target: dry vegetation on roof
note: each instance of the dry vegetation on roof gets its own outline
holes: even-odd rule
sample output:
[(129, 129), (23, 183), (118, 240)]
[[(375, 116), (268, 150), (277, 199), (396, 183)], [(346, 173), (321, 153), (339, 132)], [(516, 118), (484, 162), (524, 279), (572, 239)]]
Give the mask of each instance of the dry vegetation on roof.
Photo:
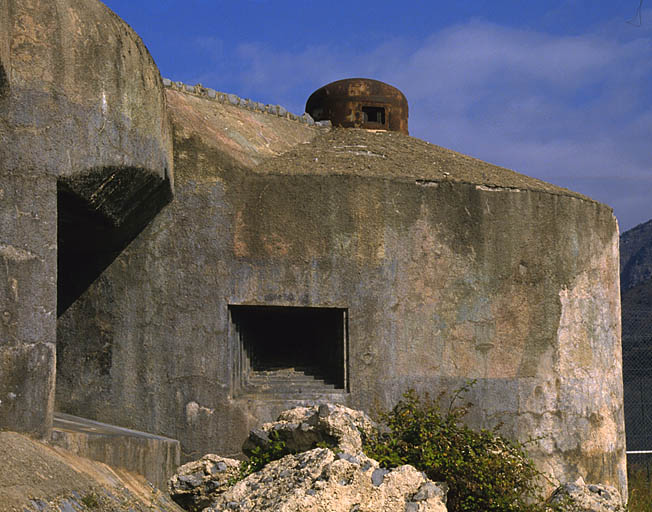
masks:
[(371, 131), (360, 129), (333, 128), (320, 134), (309, 142), (295, 146), (280, 156), (266, 159), (255, 168), (257, 172), (285, 174), (309, 173), (330, 174), (351, 174), (396, 179), (413, 179), (417, 181), (451, 181), (496, 187), (544, 191), (549, 193), (589, 199), (580, 194), (456, 152), (397, 132)]

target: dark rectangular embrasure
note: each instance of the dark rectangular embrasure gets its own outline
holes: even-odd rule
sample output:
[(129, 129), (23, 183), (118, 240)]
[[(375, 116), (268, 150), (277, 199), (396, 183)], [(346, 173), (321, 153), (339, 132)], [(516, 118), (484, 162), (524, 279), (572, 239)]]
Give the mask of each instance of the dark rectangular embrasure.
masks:
[(364, 117), (364, 123), (377, 123), (383, 125), (385, 124), (385, 110), (383, 107), (379, 107), (363, 106), (362, 110)]
[(254, 374), (287, 370), (301, 372), (333, 385), (337, 389), (346, 389), (346, 309), (338, 308), (231, 305), (229, 309), (237, 337), (241, 371), (245, 374), (241, 380), (246, 385), (247, 377)]

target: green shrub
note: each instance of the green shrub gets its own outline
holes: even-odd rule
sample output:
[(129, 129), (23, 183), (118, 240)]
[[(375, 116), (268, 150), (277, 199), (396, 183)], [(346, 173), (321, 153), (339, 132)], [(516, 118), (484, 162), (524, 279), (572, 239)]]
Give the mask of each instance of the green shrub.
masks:
[(523, 444), (507, 440), (498, 435), (495, 429), (475, 431), (460, 422), (468, 412), (470, 404), (455, 407), (455, 402), (476, 382), (472, 382), (456, 391), (446, 411), (442, 413), (439, 399), (422, 398), (413, 390), (408, 391), (392, 410), (380, 415), (388, 430), (365, 439), (364, 450), (368, 456), (379, 461), (382, 467), (390, 468), (409, 464), (424, 472), (431, 480), (447, 482), (449, 488), (447, 507), (450, 512), (460, 512), (499, 511), (503, 512), (556, 510), (542, 502), (539, 480), (542, 476), (526, 453)]
[[(287, 446), (286, 441), (282, 439), (278, 431), (273, 430), (269, 434), (270, 443), (266, 447), (257, 446), (251, 450), (248, 460), (244, 461), (240, 464), (239, 473), (237, 477), (230, 483), (232, 484), (247, 477), (251, 474), (260, 470), (269, 463), (273, 461), (278, 460), (287, 455), (296, 453), (296, 451), (290, 450)], [(323, 448), (332, 449), (336, 446), (326, 441), (315, 442), (312, 448)]]
[(244, 479), (249, 475), (260, 470), (270, 462), (280, 459), (285, 456), (292, 453), (287, 447), (286, 442), (281, 439), (277, 431), (273, 431), (269, 434), (270, 444), (266, 447), (257, 446), (251, 450), (248, 460), (242, 462), (240, 466), (240, 473), (237, 480)]
[(90, 492), (86, 494), (81, 498), (82, 504), (86, 507), (90, 509), (100, 508), (100, 503), (97, 496), (94, 492)]

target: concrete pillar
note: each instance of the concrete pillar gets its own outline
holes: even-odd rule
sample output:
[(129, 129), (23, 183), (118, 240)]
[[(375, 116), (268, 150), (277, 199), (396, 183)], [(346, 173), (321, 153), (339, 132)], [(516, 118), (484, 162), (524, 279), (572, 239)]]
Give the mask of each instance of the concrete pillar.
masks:
[(54, 177), (34, 174), (22, 169), (5, 170), (0, 165), (0, 428), (29, 433), (41, 437), (47, 435), (52, 423), (55, 377), (56, 309), (56, 280), (57, 272), (56, 249), (56, 182)]
[[(0, 429), (9, 429), (44, 436), (50, 431), (53, 413), (56, 358), (57, 282), (59, 250), (58, 227), (58, 186), (65, 184), (84, 199), (94, 198), (98, 203), (91, 205), (115, 224), (125, 239), (141, 226), (136, 221), (158, 211), (148, 203), (161, 204), (172, 183), (172, 148), (163, 87), (158, 69), (139, 37), (99, 0), (0, 0)], [(76, 265), (69, 265), (63, 278), (74, 281), (80, 272)], [(87, 244), (85, 237), (70, 237), (74, 244)], [(73, 253), (78, 247), (67, 247)]]

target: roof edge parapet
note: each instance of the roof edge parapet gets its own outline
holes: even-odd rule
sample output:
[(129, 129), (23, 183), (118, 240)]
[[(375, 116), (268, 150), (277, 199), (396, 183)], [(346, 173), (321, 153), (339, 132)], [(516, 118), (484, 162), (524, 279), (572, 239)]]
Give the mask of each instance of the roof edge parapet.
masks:
[(266, 104), (246, 98), (242, 98), (234, 94), (230, 93), (221, 92), (211, 88), (206, 88), (199, 83), (193, 86), (179, 81), (173, 81), (164, 77), (162, 80), (164, 87), (185, 93), (241, 108), (253, 111), (267, 114), (299, 122), (308, 126), (331, 127), (330, 121), (316, 121), (306, 112), (299, 116), (289, 111), (281, 105)]

